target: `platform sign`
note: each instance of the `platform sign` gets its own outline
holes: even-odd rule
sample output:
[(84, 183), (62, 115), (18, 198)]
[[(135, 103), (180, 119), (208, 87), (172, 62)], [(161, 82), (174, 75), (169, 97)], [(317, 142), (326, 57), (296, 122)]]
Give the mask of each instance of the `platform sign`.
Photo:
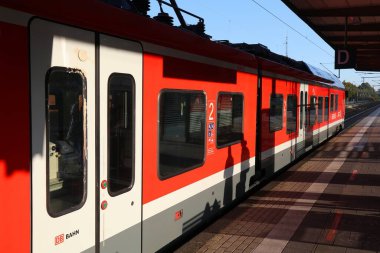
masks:
[(352, 49), (342, 48), (340, 49), (336, 49), (335, 52), (335, 69), (342, 69), (355, 68), (356, 66), (356, 51)]
[(206, 127), (207, 133), (206, 137), (207, 139), (207, 155), (211, 155), (215, 153), (216, 141), (216, 116), (215, 112), (216, 108), (215, 101), (211, 100), (209, 102), (208, 100), (207, 113), (207, 123)]

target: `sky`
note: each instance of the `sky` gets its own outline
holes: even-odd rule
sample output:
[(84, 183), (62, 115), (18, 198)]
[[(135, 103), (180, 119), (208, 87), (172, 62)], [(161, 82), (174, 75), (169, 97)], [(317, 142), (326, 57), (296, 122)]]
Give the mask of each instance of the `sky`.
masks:
[[(283, 55), (285, 55), (296, 60), (301, 60), (339, 76), (339, 71), (334, 69), (334, 50), (325, 42), (280, 0), (177, 0), (178, 6), (205, 19), (206, 33), (212, 37), (212, 40), (228, 40), (233, 43), (240, 43), (244, 42), (250, 44), (260, 43), (266, 46), (273, 52)], [(372, 75), (364, 72), (357, 72), (353, 70), (340, 70), (340, 80), (352, 82), (356, 85), (360, 85), (362, 81), (362, 77)], [(151, 10), (148, 14), (152, 17), (156, 15), (159, 11), (159, 7), (157, 1), (151, 0)], [(163, 10), (174, 17), (175, 25), (180, 25), (174, 13), (170, 7), (163, 5)], [(196, 24), (198, 20), (190, 16), (183, 14), (187, 24)], [(378, 84), (370, 79), (364, 79), (372, 85)], [(262, 8), (263, 7), (268, 10), (283, 21), (281, 21)]]

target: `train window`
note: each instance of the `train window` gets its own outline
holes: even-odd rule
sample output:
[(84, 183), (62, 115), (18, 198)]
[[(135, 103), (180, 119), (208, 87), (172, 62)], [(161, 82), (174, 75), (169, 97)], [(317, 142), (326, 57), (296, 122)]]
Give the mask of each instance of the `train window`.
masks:
[(318, 97), (318, 123), (324, 122), (323, 121), (323, 97)]
[(224, 146), (241, 141), (242, 137), (243, 108), (243, 96), (240, 94), (234, 94), (222, 93), (218, 95), (217, 112), (217, 146), (220, 147)]
[(304, 128), (303, 127), (304, 121), (304, 94), (302, 90), (300, 93), (300, 129)]
[(324, 119), (326, 121), (328, 121), (329, 117), (329, 98), (327, 97), (325, 97), (325, 102), (324, 109), (325, 107), (324, 116), (325, 114)]
[(334, 110), (334, 94), (331, 94), (330, 97), (331, 97), (330, 101), (331, 99), (330, 110), (332, 113)]
[(310, 116), (309, 125), (312, 126), (315, 124), (316, 118), (316, 96), (311, 96), (310, 99)]
[(297, 121), (297, 96), (295, 95), (288, 95), (287, 98), (287, 113), (286, 117), (287, 121), (286, 120), (287, 130), (287, 134), (292, 133), (296, 131)]
[(338, 94), (336, 94), (335, 97), (335, 111), (338, 111), (338, 102), (339, 104), (338, 100), (339, 102), (338, 98)]
[(112, 197), (127, 191), (132, 188), (134, 178), (134, 157), (133, 153), (134, 141), (134, 83), (133, 79), (130, 75), (113, 73), (109, 78), (108, 83), (108, 179), (108, 191)]
[(273, 132), (281, 130), (283, 127), (283, 95), (279, 94), (272, 94), (270, 98), (270, 131)]
[(78, 70), (58, 67), (54, 67), (48, 71), (46, 80), (47, 90), (46, 106), (47, 112), (47, 145), (48, 151), (47, 174), (47, 182), (48, 188), (47, 195), (47, 206), (48, 212), (51, 216), (56, 217), (78, 209), (84, 204), (86, 193), (86, 158), (85, 154), (86, 126), (85, 122), (86, 116), (86, 80), (83, 74)]
[(305, 110), (305, 125), (309, 125), (309, 112), (308, 97), (308, 92), (305, 92), (305, 104), (304, 102)]
[(168, 90), (161, 93), (159, 101), (160, 106), (159, 113), (159, 173), (160, 179), (165, 179), (182, 173), (200, 166), (203, 164), (205, 155), (205, 101), (205, 96), (203, 92), (197, 91), (176, 91)]

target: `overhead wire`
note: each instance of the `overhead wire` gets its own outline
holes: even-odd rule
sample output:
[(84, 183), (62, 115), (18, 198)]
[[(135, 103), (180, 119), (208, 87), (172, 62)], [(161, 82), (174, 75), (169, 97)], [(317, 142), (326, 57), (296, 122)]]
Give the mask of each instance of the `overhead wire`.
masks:
[(334, 73), (330, 70), (322, 63), (319, 64), (329, 72), (335, 76), (335, 73)]
[(328, 51), (324, 49), (320, 46), (311, 40), (306, 36), (300, 32), (298, 30), (294, 28), (286, 22), (284, 21), (279, 17), (277, 15), (270, 11), (255, 0), (249, 0), (253, 3), (254, 3), (264, 10), (276, 19), (285, 25), (298, 34), (312, 44), (317, 47), (328, 55), (332, 57), (334, 56), (328, 52)]

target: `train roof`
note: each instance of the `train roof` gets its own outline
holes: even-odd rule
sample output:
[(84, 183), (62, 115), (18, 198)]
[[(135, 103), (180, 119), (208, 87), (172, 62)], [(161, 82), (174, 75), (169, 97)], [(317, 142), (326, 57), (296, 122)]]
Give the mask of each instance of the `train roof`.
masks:
[(39, 0), (0, 0), (0, 5), (6, 7), (11, 8), (50, 20), (61, 23), (75, 26), (133, 40), (142, 41), (207, 57), (212, 58), (257, 70), (259, 63), (263, 70), (311, 82), (334, 83), (330, 77), (314, 74), (304, 67), (302, 63), (291, 59), (287, 57), (274, 54), (263, 49), (262, 45), (253, 50), (247, 50), (241, 43), (240, 47), (213, 42), (208, 39), (186, 30), (168, 25), (135, 13), (108, 4), (101, 0), (57, 0), (53, 1)]
[(338, 88), (345, 89), (345, 87), (338, 77), (333, 74), (326, 71), (320, 69), (314, 66), (307, 63), (305, 63), (306, 65), (309, 69), (314, 75), (322, 77), (333, 81), (333, 83), (326, 84)]
[(314, 80), (326, 85), (343, 89), (345, 88), (342, 82), (333, 74), (326, 71), (320, 69), (303, 61), (298, 61), (283, 55), (277, 54), (269, 50), (265, 45), (259, 44), (253, 44), (239, 43), (233, 44), (226, 41), (222, 41), (222, 43), (230, 45), (233, 47), (238, 48), (254, 55), (258, 58), (261, 58), (266, 60), (265, 64), (269, 64), (266, 62), (271, 61), (286, 66), (290, 69), (297, 72), (300, 79), (310, 80), (306, 73), (314, 76), (314, 79)]
[(101, 0), (56, 0), (52, 1), (40, 0), (0, 0), (0, 6), (11, 8), (35, 16), (56, 22), (99, 32), (124, 38), (131, 40), (146, 42), (161, 46), (207, 57), (252, 68), (257, 68), (257, 61), (254, 56), (227, 46), (213, 42), (190, 31), (168, 25), (127, 10), (116, 7)]

